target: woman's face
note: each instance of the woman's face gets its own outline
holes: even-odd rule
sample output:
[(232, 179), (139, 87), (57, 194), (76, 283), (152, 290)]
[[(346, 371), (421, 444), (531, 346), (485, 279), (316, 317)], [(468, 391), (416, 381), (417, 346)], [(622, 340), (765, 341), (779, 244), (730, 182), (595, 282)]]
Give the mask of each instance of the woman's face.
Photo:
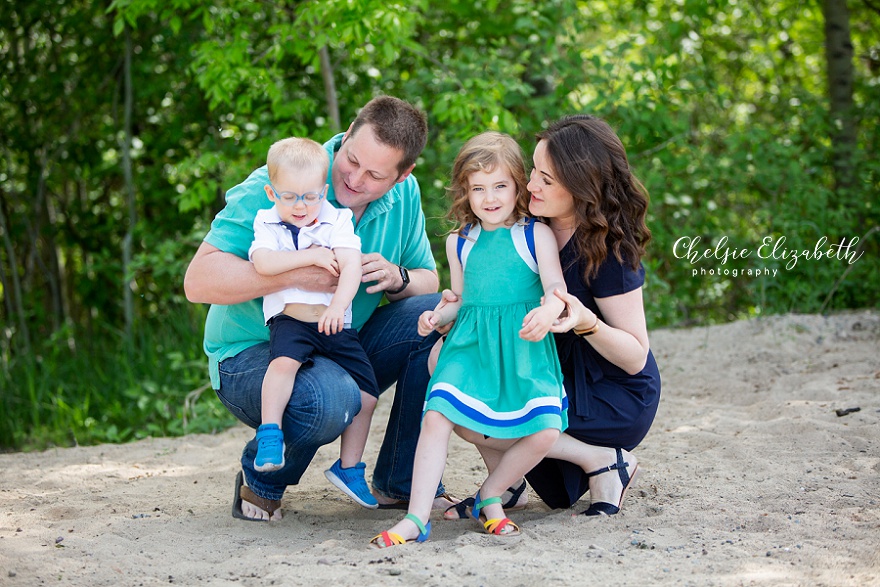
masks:
[(536, 146), (533, 157), (534, 165), (527, 188), (531, 195), (529, 203), (529, 210), (532, 215), (552, 219), (559, 221), (574, 220), (574, 197), (556, 180), (544, 141), (539, 141)]

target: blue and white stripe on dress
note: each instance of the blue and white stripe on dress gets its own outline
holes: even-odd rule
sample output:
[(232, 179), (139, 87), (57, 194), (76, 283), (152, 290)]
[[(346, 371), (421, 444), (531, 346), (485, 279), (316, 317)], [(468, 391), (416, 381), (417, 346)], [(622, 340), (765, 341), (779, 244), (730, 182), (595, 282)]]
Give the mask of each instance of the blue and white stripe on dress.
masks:
[(503, 428), (517, 426), (543, 415), (553, 415), (560, 416), (562, 411), (568, 409), (568, 400), (563, 390), (562, 399), (554, 397), (541, 397), (530, 400), (520, 409), (507, 412), (499, 412), (492, 409), (487, 404), (464, 393), (454, 386), (447, 383), (438, 383), (433, 386), (428, 395), (425, 404), (434, 398), (445, 400), (465, 417), (488, 426)]

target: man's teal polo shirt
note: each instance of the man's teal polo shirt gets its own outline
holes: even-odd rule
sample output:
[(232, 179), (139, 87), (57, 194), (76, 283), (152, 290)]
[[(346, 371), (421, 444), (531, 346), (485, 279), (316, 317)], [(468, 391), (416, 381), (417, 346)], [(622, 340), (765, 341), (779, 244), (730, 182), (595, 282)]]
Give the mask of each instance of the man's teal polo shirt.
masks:
[[(436, 269), (426, 231), (424, 214), (421, 206), (419, 185), (415, 177), (411, 175), (379, 199), (369, 204), (355, 228), (355, 233), (361, 238), (363, 253), (377, 252), (390, 262), (410, 268)], [(209, 359), (209, 372), (213, 388), (220, 389), (219, 363), (256, 344), (269, 340), (269, 332), (262, 315), (262, 298), (233, 305), (210, 305), (205, 327), (204, 349)], [(264, 187), (268, 182), (268, 169), (264, 166), (256, 170), (242, 183), (230, 189), (226, 195), (226, 206), (217, 214), (204, 241), (220, 250), (234, 254), (245, 260), (254, 235), (253, 222), (258, 210), (271, 207), (272, 203), (265, 195)], [(383, 293), (367, 294), (365, 290), (371, 284), (362, 284), (353, 301), (353, 326), (359, 329), (369, 318), (381, 302)], [(339, 134), (324, 144), (331, 160), (341, 144), (343, 135)], [(328, 171), (328, 201), (339, 208)]]

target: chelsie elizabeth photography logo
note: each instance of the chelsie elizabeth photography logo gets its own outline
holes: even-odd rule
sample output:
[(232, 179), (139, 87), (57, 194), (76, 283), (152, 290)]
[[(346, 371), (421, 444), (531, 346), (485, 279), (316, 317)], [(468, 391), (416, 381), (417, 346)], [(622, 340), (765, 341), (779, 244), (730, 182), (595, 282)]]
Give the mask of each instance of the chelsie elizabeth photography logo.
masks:
[(830, 243), (828, 237), (822, 236), (811, 250), (785, 247), (786, 236), (764, 237), (757, 248), (739, 248), (730, 246), (727, 236), (722, 236), (712, 248), (701, 244), (702, 240), (700, 236), (685, 236), (676, 240), (673, 246), (673, 255), (679, 259), (686, 259), (691, 265), (708, 264), (713, 266), (692, 268), (692, 276), (728, 276), (732, 277), (749, 276), (777, 276), (780, 269), (767, 267), (735, 268), (728, 266), (729, 262), (747, 259), (773, 260), (784, 263), (785, 270), (793, 270), (800, 261), (845, 261), (851, 266), (865, 254), (856, 247), (861, 239), (857, 236), (850, 239), (842, 238), (839, 243)]

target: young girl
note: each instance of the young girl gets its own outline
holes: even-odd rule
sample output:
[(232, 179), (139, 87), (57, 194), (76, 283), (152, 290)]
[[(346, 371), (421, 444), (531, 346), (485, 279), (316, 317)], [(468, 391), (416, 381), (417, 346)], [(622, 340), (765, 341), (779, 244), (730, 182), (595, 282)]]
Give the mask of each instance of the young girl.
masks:
[(521, 150), (512, 137), (491, 131), (472, 138), (461, 149), (454, 164), (450, 190), (453, 200), (450, 216), (460, 225), (446, 242), (452, 288), (460, 301), (440, 304), (419, 318), (419, 332), (422, 336), (455, 320), (440, 353), (437, 366), (429, 385), (421, 431), (415, 457), (409, 510), (405, 519), (370, 542), (379, 548), (428, 539), (432, 501), (446, 462), (449, 437), (456, 426), (495, 438), (518, 439), (504, 454), (475, 497), (471, 516), (480, 520), (487, 532), (497, 535), (518, 534), (519, 528), (504, 515), (500, 495), (541, 460), (567, 425), (567, 405), (555, 345), (547, 333), (564, 308), (562, 300), (552, 292), (565, 289), (554, 237), (549, 227), (527, 218), (529, 194)]

